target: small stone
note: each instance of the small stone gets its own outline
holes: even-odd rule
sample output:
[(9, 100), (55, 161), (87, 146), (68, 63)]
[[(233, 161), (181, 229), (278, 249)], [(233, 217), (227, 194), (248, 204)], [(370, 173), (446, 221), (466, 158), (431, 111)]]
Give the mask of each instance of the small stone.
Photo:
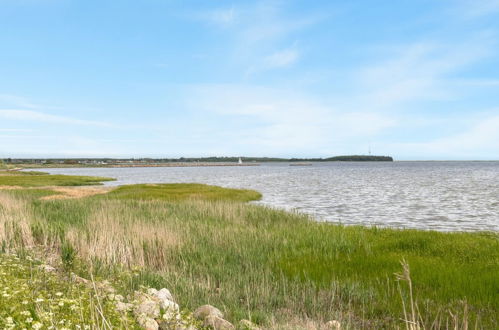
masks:
[(146, 330), (157, 330), (159, 329), (159, 325), (158, 324), (155, 320), (143, 314), (137, 318), (137, 322), (138, 322), (140, 326)]
[(328, 321), (326, 324), (327, 329), (338, 330), (342, 329), (341, 328), (341, 323), (339, 321), (335, 320), (330, 320), (332, 321)]
[(239, 328), (245, 330), (260, 330), (260, 326), (259, 328), (257, 325), (250, 321), (245, 319), (239, 321)]
[(222, 318), (215, 315), (209, 315), (204, 319), (203, 326), (212, 328), (215, 330), (232, 330), (236, 328), (230, 323)]
[(209, 305), (204, 305), (202, 306), (201, 306), (197, 309), (196, 310), (193, 315), (194, 317), (195, 318), (202, 321), (203, 320), (207, 317), (210, 316), (216, 316), (223, 319), (223, 314), (220, 310), (213, 306)]
[(134, 305), (130, 303), (126, 303), (119, 301), (116, 304), (116, 310), (120, 312), (126, 312), (132, 310), (133, 306)]

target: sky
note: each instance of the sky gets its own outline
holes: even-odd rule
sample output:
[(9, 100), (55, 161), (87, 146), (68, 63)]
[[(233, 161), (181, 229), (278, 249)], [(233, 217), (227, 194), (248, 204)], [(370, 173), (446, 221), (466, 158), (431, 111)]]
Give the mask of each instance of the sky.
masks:
[(393, 156), (397, 160), (499, 160), (499, 0), (398, 0), (235, 1), (147, 0), (0, 0), (0, 157), (187, 157), (212, 156), (324, 157), (368, 153)]

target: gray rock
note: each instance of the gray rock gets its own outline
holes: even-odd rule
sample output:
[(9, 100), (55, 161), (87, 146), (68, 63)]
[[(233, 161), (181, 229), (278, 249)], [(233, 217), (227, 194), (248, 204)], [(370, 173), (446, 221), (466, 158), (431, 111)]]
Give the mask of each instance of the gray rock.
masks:
[(216, 316), (223, 319), (223, 314), (220, 310), (213, 306), (209, 305), (204, 305), (202, 306), (201, 306), (197, 309), (196, 310), (193, 315), (196, 319), (203, 321), (206, 317), (211, 316)]
[(143, 328), (146, 330), (159, 330), (159, 326), (157, 322), (153, 319), (143, 314), (142, 313), (137, 319), (138, 324)]
[(203, 324), (203, 326), (208, 327), (210, 327), (215, 330), (234, 330), (235, 328), (231, 323), (227, 321), (222, 318), (215, 315), (209, 315), (204, 319)]
[(136, 304), (134, 308), (134, 312), (136, 316), (144, 315), (147, 317), (153, 318), (158, 318), (160, 315), (160, 307), (157, 301), (156, 301), (149, 299), (143, 299)]
[(161, 300), (168, 300), (173, 302), (175, 301), (172, 296), (172, 295), (168, 289), (164, 288), (160, 289), (162, 290), (157, 291), (156, 296)]
[(116, 304), (116, 310), (120, 312), (126, 312), (132, 310), (134, 305), (130, 303), (126, 303), (119, 301)]

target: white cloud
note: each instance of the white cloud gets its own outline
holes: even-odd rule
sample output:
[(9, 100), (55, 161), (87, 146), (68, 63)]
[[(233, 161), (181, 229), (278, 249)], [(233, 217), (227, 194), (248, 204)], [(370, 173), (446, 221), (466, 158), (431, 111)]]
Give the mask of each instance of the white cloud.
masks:
[[(472, 117), (467, 120), (472, 123), (462, 132), (424, 142), (404, 143), (388, 143), (384, 145), (385, 149), (406, 159), (421, 158), (422, 154), (424, 158), (437, 160), (446, 159), (472, 159), (499, 160), (499, 115), (490, 114), (479, 121)], [(452, 121), (448, 121), (446, 125), (453, 125)], [(499, 108), (494, 111), (499, 114)]]
[(268, 56), (264, 60), (264, 65), (269, 68), (276, 68), (285, 67), (291, 65), (296, 62), (299, 57), (299, 52), (294, 49), (285, 49), (274, 53)]
[(299, 59), (300, 55), (299, 51), (294, 47), (277, 51), (263, 58), (260, 62), (255, 64), (248, 69), (245, 76), (247, 77), (253, 74), (260, 73), (268, 70), (275, 69), (284, 68), (288, 67), (292, 65)]
[[(293, 34), (315, 24), (324, 19), (324, 14), (304, 14), (293, 17), (284, 14), (283, 5), (280, 1), (260, 1), (251, 4), (241, 5), (237, 7), (221, 8), (216, 10), (204, 12), (199, 15), (208, 23), (230, 28), (226, 29), (226, 36), (230, 39), (232, 51), (228, 56), (231, 63), (241, 66), (241, 72), (243, 77), (273, 69), (291, 66), (300, 58), (300, 51), (296, 46), (297, 40), (292, 38)], [(282, 47), (287, 44), (294, 44), (288, 48)]]
[(63, 124), (79, 125), (98, 126), (107, 127), (112, 125), (103, 122), (86, 120), (77, 119), (69, 117), (48, 114), (41, 112), (29, 110), (9, 109), (0, 109), (0, 118), (10, 119), (11, 120), (30, 121), (50, 123)]
[(243, 131), (231, 130), (230, 126), (223, 129), (230, 130), (233, 140), (256, 149), (270, 153), (283, 152), (294, 153), (298, 152), (314, 154), (310, 150), (324, 150), (324, 153), (333, 154), (339, 145), (359, 142), (366, 146), (370, 138), (395, 125), (396, 119), (377, 113), (366, 111), (347, 111), (343, 109), (338, 109), (331, 105), (322, 103), (315, 98), (305, 95), (293, 90), (284, 90), (246, 85), (210, 85), (196, 87), (190, 92), (191, 108), (224, 116), (231, 117), (246, 118), (253, 125), (248, 125)]
[[(387, 60), (372, 64), (360, 70), (357, 74), (357, 81), (356, 92), (364, 98), (363, 102), (373, 108), (386, 109), (408, 101), (450, 100), (460, 93), (455, 89), (459, 84), (463, 85), (465, 79), (455, 78), (455, 74), (493, 53), (490, 40), (486, 37), (479, 36), (462, 42), (458, 44), (447, 44), (436, 42), (422, 42), (387, 48)], [(470, 79), (470, 83), (478, 83), (474, 80)], [(496, 81), (489, 81), (484, 83), (492, 83)]]
[(228, 8), (222, 8), (206, 12), (201, 14), (201, 18), (209, 22), (210, 23), (218, 25), (223, 27), (227, 27), (235, 23), (236, 19), (237, 13), (234, 7)]

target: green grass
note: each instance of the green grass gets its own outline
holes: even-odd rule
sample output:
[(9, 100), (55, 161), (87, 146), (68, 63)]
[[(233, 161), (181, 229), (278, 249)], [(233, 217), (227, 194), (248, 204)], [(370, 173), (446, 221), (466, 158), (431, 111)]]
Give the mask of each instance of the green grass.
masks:
[(456, 321), (449, 313), (485, 329), (498, 328), (499, 292), (499, 235), (495, 233), (444, 233), (431, 231), (401, 230), (334, 225), (315, 222), (307, 216), (238, 202), (251, 199), (247, 194), (230, 194), (217, 186), (183, 185), (139, 185), (120, 188), (108, 195), (99, 195), (84, 199), (44, 201), (36, 200), (44, 191), (22, 194), (18, 191), (3, 192), (25, 207), (35, 242), (52, 246), (70, 244), (76, 253), (75, 270), (88, 279), (88, 263), (92, 262), (95, 276), (113, 280), (123, 293), (131, 292), (142, 285), (169, 288), (181, 306), (192, 309), (207, 303), (218, 306), (233, 323), (246, 317), (269, 328), (283, 325), (299, 329), (308, 319), (322, 325), (326, 320), (337, 319), (347, 328), (391, 328), (404, 327), (402, 301), (409, 305), (407, 282), (397, 282), (394, 274), (402, 270), (400, 260), (406, 260), (410, 267), (415, 300), (418, 305), (421, 324), (429, 328), (434, 321), (452, 324)]
[(201, 184), (189, 183), (183, 184), (141, 184), (121, 186), (107, 194), (110, 198), (143, 200), (160, 200), (171, 201), (194, 200), (221, 201), (235, 201), (246, 202), (261, 199), (261, 194), (253, 190), (233, 189)]
[(102, 177), (80, 176), (58, 175), (51, 175), (41, 172), (18, 172), (14, 171), (12, 172), (3, 172), (0, 176), (0, 186), (12, 186), (31, 187), (54, 186), (72, 186), (95, 185), (99, 185), (104, 181), (111, 181), (115, 179)]
[(20, 176), (39, 175), (47, 175), (49, 174), (45, 172), (35, 171), (22, 171), (24, 172), (18, 171), (1, 171), (0, 169), (0, 176), (4, 175), (11, 176)]
[(103, 323), (112, 324), (118, 328), (138, 328), (135, 323), (129, 316), (116, 311), (113, 302), (105, 295), (52, 273), (45, 272), (38, 267), (40, 263), (30, 258), (20, 258), (5, 254), (0, 252), (0, 328), (5, 329), (45, 329), (56, 324), (56, 328), (79, 329), (93, 329), (102, 328)]

